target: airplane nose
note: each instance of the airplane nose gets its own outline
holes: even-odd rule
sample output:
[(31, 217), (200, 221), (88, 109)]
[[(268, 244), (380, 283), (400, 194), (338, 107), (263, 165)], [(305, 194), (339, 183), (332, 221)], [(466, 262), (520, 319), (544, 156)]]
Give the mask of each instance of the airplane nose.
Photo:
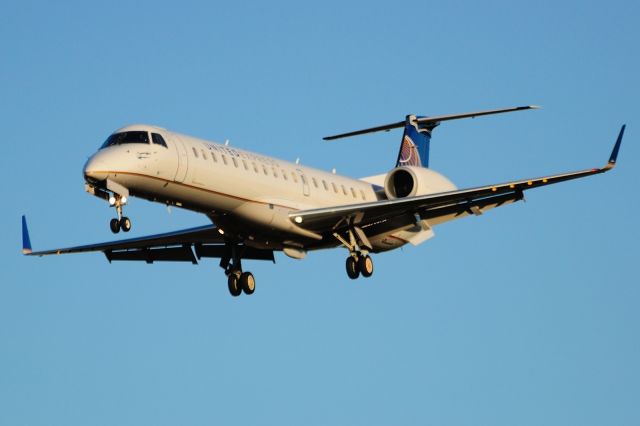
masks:
[(97, 181), (101, 181), (106, 179), (108, 174), (108, 169), (105, 163), (99, 154), (95, 154), (87, 160), (83, 168), (83, 174), (86, 181), (90, 180)]

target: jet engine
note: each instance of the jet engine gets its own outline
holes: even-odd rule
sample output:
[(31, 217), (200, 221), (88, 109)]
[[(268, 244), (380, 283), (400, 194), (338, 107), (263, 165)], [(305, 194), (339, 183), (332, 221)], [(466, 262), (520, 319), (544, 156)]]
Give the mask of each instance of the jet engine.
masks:
[(400, 166), (387, 173), (384, 184), (384, 190), (388, 199), (394, 199), (450, 191), (457, 189), (455, 185), (445, 177), (437, 172), (427, 168), (411, 166)]

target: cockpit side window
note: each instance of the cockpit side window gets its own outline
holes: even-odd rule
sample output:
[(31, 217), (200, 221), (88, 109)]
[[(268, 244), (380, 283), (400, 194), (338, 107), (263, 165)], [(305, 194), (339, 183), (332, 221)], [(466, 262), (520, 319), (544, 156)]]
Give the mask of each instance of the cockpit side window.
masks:
[(156, 133), (152, 133), (152, 140), (154, 144), (157, 144), (165, 147), (166, 149), (167, 145), (162, 135)]
[(129, 132), (124, 132), (113, 134), (107, 139), (101, 147), (101, 149), (111, 146), (116, 145), (127, 144), (132, 143), (149, 144), (149, 137), (148, 132), (144, 131), (127, 131)]

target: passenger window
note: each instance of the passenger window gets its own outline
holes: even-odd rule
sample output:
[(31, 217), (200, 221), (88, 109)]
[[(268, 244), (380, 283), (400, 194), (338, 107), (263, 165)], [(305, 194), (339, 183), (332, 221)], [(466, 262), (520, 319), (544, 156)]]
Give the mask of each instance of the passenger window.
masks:
[(318, 184), (316, 178), (314, 177), (312, 177), (312, 181), (315, 188), (318, 188)]
[(161, 135), (156, 133), (152, 133), (152, 140), (154, 144), (157, 144), (165, 147), (166, 149), (167, 147), (167, 145), (164, 139)]
[(324, 189), (328, 191), (329, 189), (326, 181), (324, 180), (322, 180), (322, 182)]
[(264, 175), (268, 175), (268, 171), (266, 167), (267, 166), (262, 165), (262, 167)]
[(248, 170), (248, 165), (246, 161), (246, 160), (243, 159), (242, 162), (245, 170)]
[(360, 193), (363, 200), (366, 200), (366, 198), (365, 194), (363, 190), (360, 190)]
[(195, 147), (192, 147), (192, 148), (195, 158), (199, 158), (198, 155), (198, 153)]
[(334, 192), (337, 193), (338, 193), (338, 190), (336, 185), (333, 181), (331, 184), (332, 187)]
[(291, 172), (292, 177), (294, 182), (297, 183), (298, 181), (296, 174), (293, 172)]
[(234, 156), (232, 159), (233, 163), (236, 168), (238, 167), (238, 163), (236, 158)]
[(276, 169), (274, 168), (276, 167), (272, 167), (273, 176), (276, 178), (278, 178), (278, 174)]
[(226, 166), (228, 164), (226, 155), (222, 154), (222, 156), (221, 154), (223, 162)]
[(208, 159), (206, 153), (204, 149), (202, 150), (201, 150), (203, 158), (203, 159), (207, 160)]
[(283, 169), (282, 171), (282, 175), (285, 181), (289, 180), (288, 179), (288, 177), (285, 171)]
[(356, 192), (352, 186), (350, 189), (350, 190), (354, 199), (357, 198)]
[(252, 162), (253, 168), (255, 173), (256, 173), (260, 172), (258, 170), (258, 168), (255, 162)]
[(341, 187), (342, 191), (345, 196), (347, 195), (347, 191), (344, 185), (341, 185)]
[(214, 162), (217, 162), (217, 158), (215, 153), (213, 152), (211, 152), (211, 155)]

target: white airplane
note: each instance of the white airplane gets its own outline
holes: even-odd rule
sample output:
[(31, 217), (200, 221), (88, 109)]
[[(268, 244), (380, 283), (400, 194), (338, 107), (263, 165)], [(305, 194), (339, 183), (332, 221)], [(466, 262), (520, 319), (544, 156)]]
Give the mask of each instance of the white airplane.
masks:
[(243, 271), (241, 261), (245, 259), (274, 260), (274, 251), (281, 251), (295, 259), (303, 259), (308, 251), (341, 246), (347, 248), (346, 270), (350, 279), (372, 276), (374, 263), (369, 255), (399, 248), (408, 243), (416, 246), (434, 236), (433, 226), (470, 215), (479, 215), (490, 209), (521, 200), (525, 190), (605, 172), (614, 168), (625, 128), (622, 126), (608, 162), (604, 167), (459, 190), (448, 178), (427, 167), (432, 130), (444, 121), (531, 109), (534, 105), (512, 108), (428, 117), (407, 116), (403, 121), (323, 138), (328, 140), (399, 128), (404, 130), (395, 167), (388, 173), (361, 179), (355, 179), (216, 143), (203, 140), (147, 125), (130, 125), (114, 132), (84, 166), (85, 190), (91, 194), (105, 200), (116, 209), (117, 217), (110, 220), (110, 228), (114, 233), (130, 231), (133, 222), (123, 214), (123, 208), (132, 196), (205, 214), (213, 224), (178, 231), (117, 241), (32, 252), (26, 219), (22, 216), (23, 254), (36, 256), (71, 253), (102, 251), (110, 262), (117, 260), (198, 262), (202, 258), (220, 258), (231, 295), (252, 294), (255, 290), (255, 279), (251, 272)]

